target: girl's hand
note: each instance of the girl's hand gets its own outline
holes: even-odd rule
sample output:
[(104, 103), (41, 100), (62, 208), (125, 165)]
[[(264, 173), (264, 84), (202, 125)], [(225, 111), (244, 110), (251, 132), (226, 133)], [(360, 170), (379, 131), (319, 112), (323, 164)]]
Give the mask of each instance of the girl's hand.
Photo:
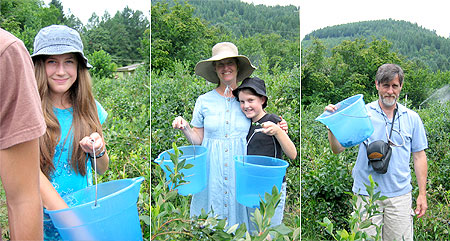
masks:
[(288, 126), (286, 121), (280, 116), (279, 116), (281, 120), (278, 124), (278, 125), (282, 130), (286, 132), (287, 135), (288, 131)]
[(100, 135), (99, 133), (95, 132), (90, 135), (91, 136), (86, 136), (79, 142), (80, 146), (84, 152), (88, 153), (92, 156), (94, 155), (93, 150), (94, 147), (95, 149), (95, 154), (97, 155), (104, 150), (105, 146), (104, 140), (103, 139)]
[(172, 123), (172, 127), (175, 129), (180, 129), (182, 130), (186, 128), (189, 124), (187, 121), (180, 116), (179, 116), (177, 117), (176, 117)]
[(263, 128), (261, 132), (262, 132), (268, 135), (273, 136), (277, 135), (279, 132), (283, 131), (278, 125), (270, 121), (268, 121), (261, 124), (262, 128)]

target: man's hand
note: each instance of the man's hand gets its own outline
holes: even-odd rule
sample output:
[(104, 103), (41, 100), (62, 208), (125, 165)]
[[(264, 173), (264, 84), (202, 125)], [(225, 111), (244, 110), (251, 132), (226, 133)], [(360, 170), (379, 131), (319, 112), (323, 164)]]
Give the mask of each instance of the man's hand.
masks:
[(426, 195), (419, 195), (416, 202), (417, 205), (415, 210), (415, 214), (416, 214), (418, 218), (421, 218), (425, 213), (428, 207), (427, 204), (427, 200)]

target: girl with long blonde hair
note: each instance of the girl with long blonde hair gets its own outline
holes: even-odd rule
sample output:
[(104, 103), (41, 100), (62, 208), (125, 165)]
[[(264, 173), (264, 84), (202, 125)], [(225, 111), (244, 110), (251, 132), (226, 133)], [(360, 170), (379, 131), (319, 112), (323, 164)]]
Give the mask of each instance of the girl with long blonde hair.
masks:
[[(108, 168), (109, 160), (106, 150), (106, 144), (103, 138), (102, 125), (108, 115), (103, 108), (93, 97), (91, 78), (87, 68), (91, 67), (83, 53), (83, 46), (80, 36), (77, 31), (62, 25), (51, 25), (40, 30), (35, 39), (32, 58), (35, 66), (35, 74), (43, 112), (47, 128), (46, 133), (39, 139), (40, 151), (40, 165), (41, 169), (40, 182), (40, 188), (44, 208), (51, 210), (67, 208), (68, 206), (61, 197), (68, 194), (92, 185), (92, 170), (97, 170), (97, 174), (103, 174)], [(57, 240), (61, 238), (48, 216), (44, 214), (44, 240)], [(97, 166), (95, 168), (92, 160), (95, 152)]]

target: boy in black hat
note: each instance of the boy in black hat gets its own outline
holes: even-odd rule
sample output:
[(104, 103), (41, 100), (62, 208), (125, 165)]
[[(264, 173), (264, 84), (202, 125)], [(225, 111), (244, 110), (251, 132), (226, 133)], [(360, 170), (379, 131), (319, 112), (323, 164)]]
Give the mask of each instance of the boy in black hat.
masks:
[[(262, 79), (256, 77), (244, 79), (241, 85), (233, 91), (234, 96), (238, 99), (241, 109), (246, 116), (253, 121), (247, 136), (247, 155), (259, 155), (279, 158), (282, 159), (282, 151), (291, 159), (295, 159), (297, 154), (295, 146), (285, 131), (276, 124), (281, 121), (281, 118), (274, 114), (266, 113), (264, 109), (267, 105), (268, 98), (266, 92), (265, 84)], [(277, 208), (271, 222), (273, 226), (281, 225), (286, 195), (286, 181), (284, 178), (281, 193), (282, 191), (282, 195), (280, 203)]]

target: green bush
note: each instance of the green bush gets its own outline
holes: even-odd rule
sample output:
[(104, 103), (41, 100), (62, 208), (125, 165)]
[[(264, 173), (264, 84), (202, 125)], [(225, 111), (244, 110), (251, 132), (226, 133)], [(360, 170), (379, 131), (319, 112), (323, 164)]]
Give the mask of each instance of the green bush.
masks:
[(141, 226), (144, 237), (148, 239), (150, 235), (150, 199), (149, 195), (150, 191), (150, 143), (149, 139), (150, 133), (150, 92), (149, 73), (143, 68), (139, 68), (134, 74), (126, 78), (120, 79), (106, 79), (94, 78), (94, 91), (95, 97), (101, 104), (108, 113), (108, 117), (103, 126), (105, 138), (107, 145), (110, 161), (108, 170), (103, 175), (99, 176), (99, 182), (105, 182), (113, 180), (142, 176), (146, 179), (141, 185), (138, 204), (138, 209), (141, 222)]
[(112, 61), (112, 57), (106, 52), (102, 50), (100, 50), (92, 53), (92, 54), (87, 55), (88, 61), (92, 66), (91, 70), (90, 68), (90, 73), (94, 76), (100, 79), (103, 78), (109, 78), (113, 77), (113, 73), (117, 67), (116, 66)]

